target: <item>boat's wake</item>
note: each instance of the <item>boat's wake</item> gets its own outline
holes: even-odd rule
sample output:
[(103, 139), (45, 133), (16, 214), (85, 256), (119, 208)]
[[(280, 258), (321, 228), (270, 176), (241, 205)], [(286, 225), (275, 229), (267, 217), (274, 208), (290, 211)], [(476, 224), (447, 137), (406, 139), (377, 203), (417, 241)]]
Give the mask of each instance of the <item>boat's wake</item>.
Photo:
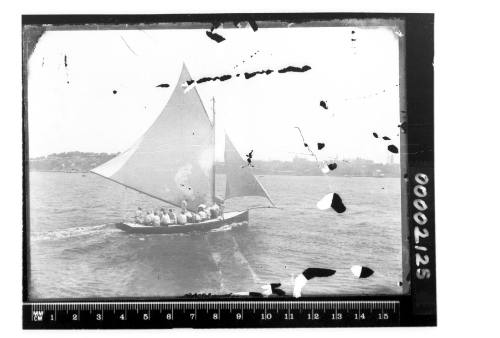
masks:
[(217, 239), (213, 238), (209, 239), (209, 246), (212, 258), (217, 270), (217, 275), (219, 282), (219, 287), (218, 294), (230, 293), (248, 289), (256, 289), (262, 282), (242, 252), (236, 240), (232, 234), (228, 233)]
[(248, 225), (248, 222), (246, 221), (242, 221), (244, 222), (237, 222), (229, 224), (226, 224), (218, 228), (210, 230), (210, 232), (220, 232), (232, 230), (232, 229), (247, 225)]
[(113, 223), (108, 223), (99, 225), (83, 227), (75, 227), (55, 230), (43, 232), (32, 232), (30, 236), (30, 241), (46, 241), (63, 239), (76, 237), (96, 235), (102, 235), (106, 233), (119, 232), (120, 230), (115, 228)]

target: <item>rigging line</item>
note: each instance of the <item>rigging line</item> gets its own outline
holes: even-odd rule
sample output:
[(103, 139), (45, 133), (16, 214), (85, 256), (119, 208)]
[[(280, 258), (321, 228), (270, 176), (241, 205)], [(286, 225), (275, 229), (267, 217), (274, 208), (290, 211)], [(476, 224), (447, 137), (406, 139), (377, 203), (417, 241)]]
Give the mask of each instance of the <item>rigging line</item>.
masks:
[[(126, 188), (131, 189), (140, 193), (161, 201), (165, 203), (170, 204), (176, 207), (181, 208), (181, 205), (174, 202), (170, 201), (164, 199), (150, 194), (133, 187), (125, 184), (114, 179), (100, 174), (96, 172), (91, 170), (90, 173), (92, 173), (96, 175), (109, 180), (116, 183), (126, 187)], [(187, 208), (187, 210), (193, 212), (197, 212), (193, 209)]]
[[(171, 147), (165, 146), (162, 150), (146, 151), (136, 151), (137, 154), (159, 154), (167, 152), (170, 150), (174, 150), (178, 147)], [(314, 154), (308, 153), (295, 152), (274, 150), (274, 152), (279, 153), (283, 153), (299, 155), (314, 157)], [(206, 147), (206, 145), (192, 145), (189, 147), (193, 148), (197, 148)], [(287, 162), (287, 161), (278, 160), (278, 161)], [(258, 162), (261, 160), (255, 160)], [(267, 162), (269, 161), (265, 161), (263, 162)], [(166, 142), (165, 145), (167, 145)], [(275, 160), (270, 160), (273, 161)]]
[(315, 157), (317, 164), (319, 161), (316, 155), (310, 148), (308, 144), (305, 140), (301, 130), (299, 127), (295, 127), (293, 128), (297, 128), (300, 134), (303, 141), (304, 146), (307, 148), (311, 155)]
[(354, 100), (367, 99), (376, 96), (380, 95), (389, 91), (393, 88), (395, 87), (399, 87), (399, 83), (395, 85), (387, 88), (389, 89), (384, 89), (380, 91), (372, 92), (363, 96), (356, 96), (352, 97), (344, 98), (344, 101), (350, 101)]
[(157, 41), (150, 36), (150, 34), (149, 34), (144, 30), (140, 29), (139, 31), (143, 33), (147, 36), (149, 36), (147, 37), (153, 41), (153, 42), (158, 43)]
[(131, 48), (123, 37), (123, 36), (120, 35), (120, 36), (122, 40), (130, 51), (135, 55), (137, 56), (137, 55), (133, 49)]
[(305, 140), (300, 128), (298, 127), (294, 127), (297, 128), (302, 138), (303, 142), (304, 145), (315, 159), (318, 166), (323, 176), (327, 179), (330, 190), (331, 191), (333, 191), (333, 189), (329, 179), (329, 176), (322, 171), (320, 162), (315, 153), (310, 149), (309, 145)]

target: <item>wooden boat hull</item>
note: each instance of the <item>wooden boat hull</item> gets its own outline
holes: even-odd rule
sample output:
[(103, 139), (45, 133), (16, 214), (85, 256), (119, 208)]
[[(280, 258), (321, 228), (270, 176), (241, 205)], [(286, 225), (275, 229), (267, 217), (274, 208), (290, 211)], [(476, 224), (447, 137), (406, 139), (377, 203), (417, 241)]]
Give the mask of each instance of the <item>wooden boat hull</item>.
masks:
[(152, 234), (167, 234), (178, 233), (201, 232), (206, 232), (227, 225), (240, 224), (248, 224), (249, 214), (248, 210), (245, 211), (224, 213), (224, 219), (212, 219), (204, 222), (196, 223), (189, 223), (182, 225), (179, 224), (166, 226), (148, 226), (131, 222), (123, 222), (114, 224), (117, 228), (129, 233)]

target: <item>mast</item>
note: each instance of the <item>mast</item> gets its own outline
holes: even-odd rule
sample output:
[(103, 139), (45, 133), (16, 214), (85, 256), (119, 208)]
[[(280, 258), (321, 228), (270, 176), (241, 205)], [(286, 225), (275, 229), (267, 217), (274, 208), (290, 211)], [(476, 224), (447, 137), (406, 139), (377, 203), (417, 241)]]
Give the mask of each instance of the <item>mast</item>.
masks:
[(212, 172), (212, 184), (211, 189), (212, 197), (213, 201), (212, 202), (217, 200), (215, 193), (215, 188), (216, 182), (215, 184), (216, 170), (216, 149), (215, 145), (216, 139), (216, 132), (215, 128), (216, 122), (215, 101), (215, 97), (212, 97), (212, 105), (213, 119), (212, 123), (213, 133), (213, 144), (214, 148), (213, 151)]

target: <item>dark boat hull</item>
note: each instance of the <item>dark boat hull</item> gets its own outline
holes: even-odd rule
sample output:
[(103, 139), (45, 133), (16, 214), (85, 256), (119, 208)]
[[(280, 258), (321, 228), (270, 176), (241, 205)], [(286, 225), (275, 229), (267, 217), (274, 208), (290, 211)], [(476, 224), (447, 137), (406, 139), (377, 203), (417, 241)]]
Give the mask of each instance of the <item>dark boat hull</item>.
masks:
[(182, 225), (158, 226), (148, 226), (130, 222), (123, 222), (114, 224), (117, 228), (129, 233), (150, 234), (164, 234), (179, 233), (200, 232), (204, 232), (219, 228), (226, 225), (231, 225), (248, 223), (249, 214), (248, 210), (245, 211), (224, 213), (224, 219), (215, 219), (197, 223), (189, 223)]

